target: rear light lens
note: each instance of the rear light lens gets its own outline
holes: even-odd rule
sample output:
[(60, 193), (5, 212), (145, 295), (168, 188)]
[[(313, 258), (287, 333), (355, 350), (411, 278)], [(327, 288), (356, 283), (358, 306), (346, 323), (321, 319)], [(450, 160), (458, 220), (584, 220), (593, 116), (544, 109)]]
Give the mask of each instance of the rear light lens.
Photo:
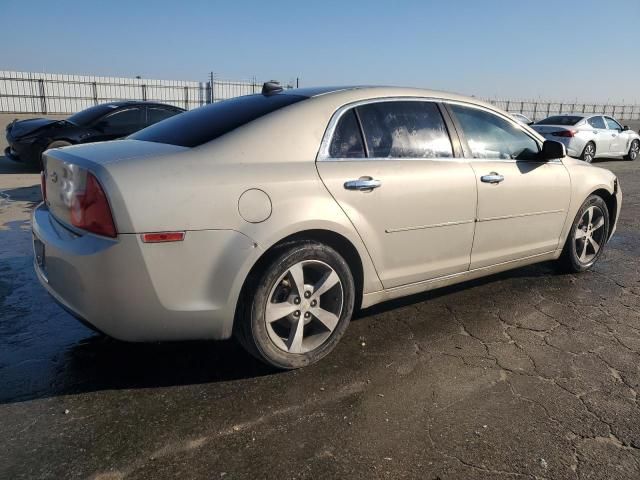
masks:
[(43, 202), (46, 202), (47, 199), (46, 194), (46, 176), (44, 171), (41, 171), (40, 175), (41, 185), (41, 191)]
[(98, 235), (101, 235), (113, 238), (117, 236), (117, 233), (111, 212), (106, 196), (98, 181), (93, 174), (87, 172), (84, 191), (74, 192), (71, 202), (70, 211), (71, 224), (76, 227)]
[(561, 131), (557, 131), (552, 133), (553, 136), (564, 137), (573, 137), (578, 133), (577, 130), (563, 130)]

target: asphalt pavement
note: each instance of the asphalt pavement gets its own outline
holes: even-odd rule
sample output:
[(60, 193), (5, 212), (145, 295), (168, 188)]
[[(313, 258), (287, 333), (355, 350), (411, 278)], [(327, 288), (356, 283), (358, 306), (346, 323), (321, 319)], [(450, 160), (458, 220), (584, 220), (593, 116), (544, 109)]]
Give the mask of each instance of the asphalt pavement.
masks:
[(640, 240), (640, 162), (602, 161), (597, 164), (618, 174), (624, 197), (618, 230), (595, 269), (580, 275), (560, 274), (551, 263), (531, 266), (379, 306), (360, 313), (335, 351), (319, 364), (295, 372), (275, 372), (252, 359), (234, 342), (187, 342), (164, 344), (126, 344), (92, 333), (59, 308), (38, 284), (33, 272), (29, 213), (40, 197), (38, 175), (0, 157), (0, 479), (87, 478), (99, 480), (151, 478), (253, 479), (257, 478), (576, 479), (640, 479)]

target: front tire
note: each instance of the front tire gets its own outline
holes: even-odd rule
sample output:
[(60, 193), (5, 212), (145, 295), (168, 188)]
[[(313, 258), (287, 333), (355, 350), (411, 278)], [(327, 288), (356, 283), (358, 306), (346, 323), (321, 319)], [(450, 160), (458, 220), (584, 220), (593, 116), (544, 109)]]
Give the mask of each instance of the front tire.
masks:
[(591, 163), (595, 157), (596, 153), (596, 146), (594, 142), (588, 142), (584, 149), (580, 158), (587, 163)]
[(590, 195), (582, 205), (575, 218), (568, 235), (560, 261), (565, 270), (575, 273), (582, 272), (592, 267), (600, 257), (608, 239), (610, 221), (608, 209), (603, 199), (596, 195)]
[(236, 319), (236, 335), (241, 344), (253, 355), (263, 362), (280, 369), (295, 369), (316, 363), (332, 351), (346, 330), (354, 309), (355, 289), (353, 277), (348, 265), (341, 255), (329, 246), (314, 241), (305, 241), (282, 245), (263, 270), (249, 278)]
[(629, 150), (628, 154), (624, 156), (625, 160), (627, 160), (632, 161), (636, 159), (640, 153), (640, 141), (636, 139), (632, 141)]

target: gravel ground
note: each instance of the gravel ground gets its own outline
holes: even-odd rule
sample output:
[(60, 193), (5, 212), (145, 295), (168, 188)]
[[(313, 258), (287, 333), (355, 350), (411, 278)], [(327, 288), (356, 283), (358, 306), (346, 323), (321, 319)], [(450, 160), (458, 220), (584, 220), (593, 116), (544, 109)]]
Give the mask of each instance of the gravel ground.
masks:
[(640, 271), (640, 162), (599, 162), (618, 174), (625, 198), (618, 231), (594, 270), (580, 275), (559, 275), (551, 263), (528, 267), (384, 305), (360, 313), (335, 351), (319, 364), (296, 372), (278, 373), (253, 361), (233, 342), (192, 342), (148, 345), (126, 344), (101, 337), (82, 327), (50, 300), (33, 275), (28, 214), (39, 198), (38, 176), (0, 159), (0, 478), (88, 478), (110, 480), (125, 478), (333, 478), (508, 479), (512, 478), (583, 479), (628, 479), (640, 477)]

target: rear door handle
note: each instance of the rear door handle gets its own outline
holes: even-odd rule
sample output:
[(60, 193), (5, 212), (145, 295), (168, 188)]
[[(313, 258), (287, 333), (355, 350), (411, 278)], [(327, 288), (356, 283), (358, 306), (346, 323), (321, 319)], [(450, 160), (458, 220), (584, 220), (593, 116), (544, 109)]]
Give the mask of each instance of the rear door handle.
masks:
[(501, 175), (496, 172), (491, 172), (490, 174), (482, 176), (481, 181), (485, 183), (496, 184), (500, 183), (504, 180), (504, 176)]
[(382, 184), (381, 180), (374, 179), (371, 177), (362, 177), (358, 179), (346, 181), (344, 184), (344, 188), (348, 190), (370, 191), (376, 188), (379, 188)]

